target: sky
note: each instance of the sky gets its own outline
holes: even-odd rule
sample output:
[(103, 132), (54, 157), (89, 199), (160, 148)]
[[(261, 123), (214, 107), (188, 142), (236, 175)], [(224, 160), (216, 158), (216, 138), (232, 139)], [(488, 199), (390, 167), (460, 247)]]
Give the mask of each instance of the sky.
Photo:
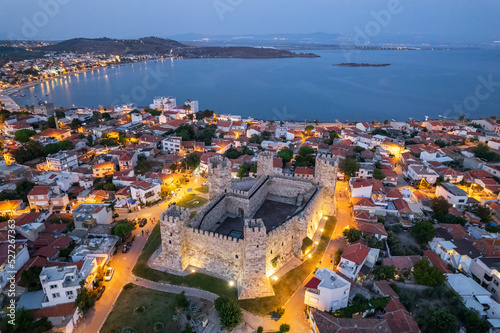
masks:
[(355, 36), (360, 31), (368, 32), (380, 38), (397, 35), (428, 35), (456, 41), (486, 43), (500, 40), (500, 0), (495, 0), (0, 0), (0, 39), (60, 40), (81, 37), (138, 38), (148, 36), (162, 37), (190, 33), (198, 33), (210, 35), (245, 35), (324, 32)]

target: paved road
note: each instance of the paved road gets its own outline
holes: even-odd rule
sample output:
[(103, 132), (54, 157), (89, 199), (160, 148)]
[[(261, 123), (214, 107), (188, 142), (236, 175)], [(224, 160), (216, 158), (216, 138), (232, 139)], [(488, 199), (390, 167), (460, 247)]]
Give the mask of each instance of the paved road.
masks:
[(76, 327), (75, 333), (93, 333), (99, 331), (115, 303), (124, 285), (134, 280), (132, 270), (147, 240), (147, 235), (142, 236), (141, 230), (147, 230), (151, 231), (153, 227), (153, 223), (149, 223), (143, 228), (138, 228), (132, 232), (136, 237), (133, 245), (128, 253), (123, 254), (120, 249), (112, 258), (108, 264), (116, 270), (110, 282), (104, 282), (106, 289), (101, 299), (96, 304), (95, 308), (90, 311), (85, 317), (81, 319)]
[[(201, 186), (207, 179), (199, 176), (198, 176), (191, 178), (190, 183), (183, 185), (176, 198), (165, 201), (158, 205), (150, 207), (146, 207), (137, 212), (126, 214), (121, 214), (119, 219), (133, 219), (137, 217), (146, 218), (150, 220), (144, 228), (138, 228), (132, 232), (136, 237), (133, 245), (129, 252), (125, 254), (121, 253), (121, 248), (110, 260), (109, 265), (115, 269), (112, 280), (108, 282), (104, 282), (106, 289), (102, 297), (96, 304), (95, 308), (90, 311), (85, 317), (80, 320), (74, 332), (79, 333), (99, 332), (107, 317), (111, 311), (124, 285), (130, 282), (141, 283), (137, 278), (132, 275), (132, 270), (147, 240), (147, 234), (142, 235), (142, 231), (149, 230), (150, 235), (155, 223), (151, 222), (152, 217), (158, 223), (160, 214), (164, 212), (168, 207), (169, 203), (183, 197), (189, 188), (193, 189)], [(200, 296), (194, 296), (203, 298), (205, 298)], [(189, 295), (188, 291), (185, 292)]]
[[(348, 207), (349, 201), (347, 187), (347, 182), (342, 182), (338, 181), (336, 189), (337, 209), (337, 221), (336, 226), (330, 237), (331, 239), (325, 252), (323, 258), (319, 267), (327, 267), (333, 270), (333, 263), (335, 252), (339, 249), (345, 248), (346, 242), (341, 234), (346, 226), (354, 226), (354, 221), (350, 214), (352, 210)], [(306, 279), (298, 289), (287, 302), (285, 306), (285, 314), (277, 324), (286, 323), (291, 325), (290, 333), (305, 333), (311, 332), (310, 324), (307, 321), (305, 315), (305, 306), (304, 301), (305, 285), (313, 276), (313, 271)]]

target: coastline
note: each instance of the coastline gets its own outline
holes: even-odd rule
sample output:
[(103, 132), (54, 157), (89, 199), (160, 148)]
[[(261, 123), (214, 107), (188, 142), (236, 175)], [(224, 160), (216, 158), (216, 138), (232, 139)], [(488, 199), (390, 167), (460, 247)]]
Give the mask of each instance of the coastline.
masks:
[[(51, 77), (46, 78), (39, 80), (23, 83), (19, 85), (15, 86), (10, 86), (0, 91), (0, 95), (9, 96), (11, 99), (14, 94), (19, 92), (24, 89), (33, 87), (46, 82), (51, 82), (49, 81), (60, 79), (71, 76), (77, 74), (83, 73), (97, 69), (105, 69), (112, 66), (117, 66), (129, 64), (134, 63), (139, 63), (150, 60), (156, 60), (154, 59), (145, 59), (140, 61), (134, 62), (127, 62), (110, 65), (101, 67), (91, 68), (87, 68), (76, 71), (74, 71)], [(8, 89), (8, 91), (5, 90)]]

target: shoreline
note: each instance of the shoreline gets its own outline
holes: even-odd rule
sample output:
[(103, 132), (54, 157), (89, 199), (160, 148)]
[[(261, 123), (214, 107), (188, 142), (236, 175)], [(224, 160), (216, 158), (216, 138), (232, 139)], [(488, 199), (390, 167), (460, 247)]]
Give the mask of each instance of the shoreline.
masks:
[(140, 61), (114, 64), (110, 66), (106, 66), (93, 68), (87, 68), (76, 71), (71, 71), (73, 72), (66, 73), (52, 77), (50, 77), (39, 80), (23, 83), (20, 85), (7, 87), (0, 91), (0, 95), (4, 95), (9, 97), (13, 99), (12, 95), (18, 93), (22, 90), (36, 86), (40, 84), (54, 80), (60, 79), (74, 75), (83, 73), (97, 69), (106, 69), (115, 66), (125, 65), (135, 63), (139, 63), (151, 60), (159, 60), (157, 59), (146, 59)]

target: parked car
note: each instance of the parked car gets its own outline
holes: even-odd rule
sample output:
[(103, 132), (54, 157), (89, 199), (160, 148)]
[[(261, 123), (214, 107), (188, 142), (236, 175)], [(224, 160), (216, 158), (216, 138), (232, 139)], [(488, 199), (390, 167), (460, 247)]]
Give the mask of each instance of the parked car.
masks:
[(97, 294), (96, 302), (97, 300), (98, 302), (101, 298), (106, 288), (107, 287), (103, 286), (102, 287), (98, 289)]
[(126, 243), (123, 246), (122, 253), (126, 253), (129, 252), (129, 251), (132, 246), (133, 242), (130, 241)]
[(114, 269), (111, 267), (109, 267), (106, 272), (105, 277), (105, 281), (109, 281), (111, 280), (114, 273)]
[(147, 224), (147, 219), (145, 218), (143, 218), (140, 223), (139, 226), (140, 227), (142, 228), (143, 227)]
[(173, 202), (169, 203), (168, 207), (170, 207), (176, 205), (176, 202)]
[(208, 180), (207, 182), (206, 180), (203, 184), (203, 186), (208, 186), (209, 184)]

